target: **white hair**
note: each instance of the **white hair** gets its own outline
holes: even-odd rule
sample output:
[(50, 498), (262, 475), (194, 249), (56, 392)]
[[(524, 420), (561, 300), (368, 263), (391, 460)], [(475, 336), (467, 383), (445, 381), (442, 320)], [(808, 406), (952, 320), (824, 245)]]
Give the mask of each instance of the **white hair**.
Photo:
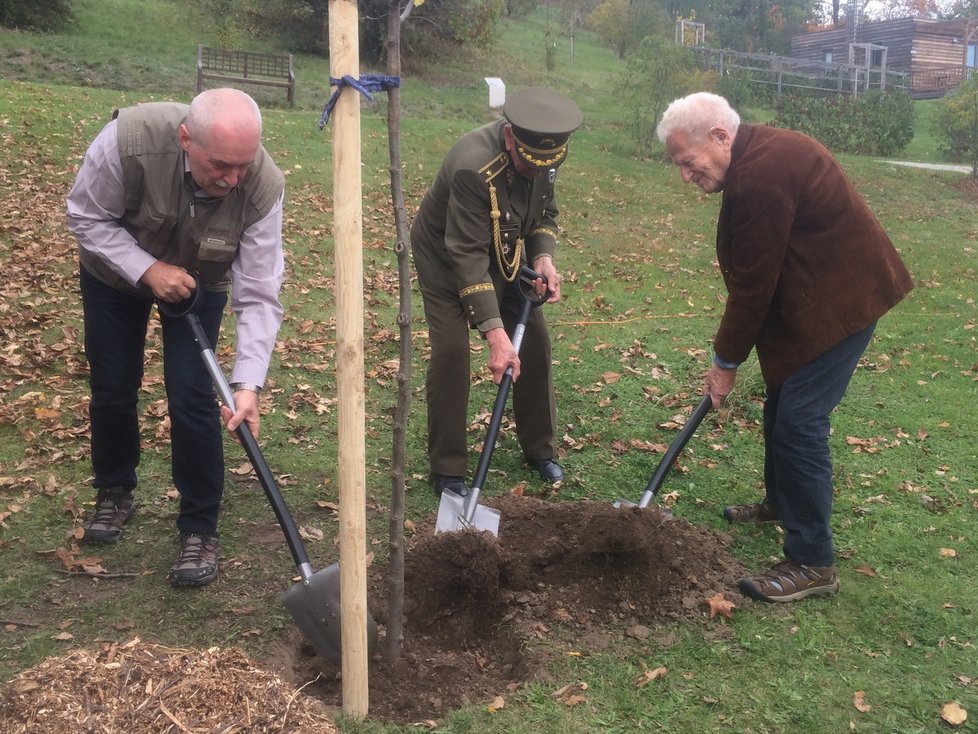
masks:
[(658, 138), (664, 143), (674, 131), (681, 130), (698, 140), (706, 135), (711, 127), (718, 125), (723, 127), (730, 133), (731, 137), (735, 137), (740, 124), (740, 116), (730, 105), (726, 99), (718, 95), (706, 92), (698, 92), (675, 100), (667, 107), (656, 129)]

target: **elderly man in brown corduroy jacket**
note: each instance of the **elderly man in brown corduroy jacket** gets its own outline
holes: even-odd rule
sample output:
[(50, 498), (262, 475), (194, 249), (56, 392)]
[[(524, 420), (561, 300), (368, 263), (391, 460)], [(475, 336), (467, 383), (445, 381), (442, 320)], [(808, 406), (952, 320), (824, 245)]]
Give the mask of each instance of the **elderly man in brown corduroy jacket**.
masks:
[(832, 155), (817, 140), (789, 130), (745, 124), (722, 96), (699, 92), (672, 102), (656, 130), (686, 183), (694, 183), (707, 193), (723, 192), (716, 237), (717, 259), (729, 295), (714, 341), (714, 358), (703, 388), (718, 408), (733, 386), (737, 368), (755, 348), (767, 390), (763, 414), (765, 449), (765, 501), (725, 508), (724, 515), (731, 522), (782, 522), (785, 532), (783, 562), (739, 584), (745, 594), (765, 602), (785, 602), (838, 591), (830, 521), (833, 495), (829, 415), (845, 394), (856, 365), (868, 345), (878, 320), (912, 289), (912, 280), (893, 244)]

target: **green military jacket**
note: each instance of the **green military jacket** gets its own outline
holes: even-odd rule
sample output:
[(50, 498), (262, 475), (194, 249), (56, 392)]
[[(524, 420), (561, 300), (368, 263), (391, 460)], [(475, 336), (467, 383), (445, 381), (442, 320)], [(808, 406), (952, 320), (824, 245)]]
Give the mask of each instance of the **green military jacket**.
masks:
[(513, 280), (521, 263), (532, 263), (537, 256), (554, 254), (558, 229), (556, 222), (558, 211), (553, 183), (545, 173), (530, 180), (517, 174), (505, 150), (504, 133), (505, 119), (500, 119), (467, 133), (449, 151), (432, 185), (426, 193), (412, 225), (412, 247), (434, 251), (445, 265), (444, 277), (453, 278), (470, 325), (484, 332), (502, 325), (492, 277)]

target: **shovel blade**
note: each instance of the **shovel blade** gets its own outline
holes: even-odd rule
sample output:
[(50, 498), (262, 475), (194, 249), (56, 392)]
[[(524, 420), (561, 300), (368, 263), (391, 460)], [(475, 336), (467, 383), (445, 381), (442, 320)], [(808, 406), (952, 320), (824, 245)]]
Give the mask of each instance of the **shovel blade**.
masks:
[[(342, 661), (340, 585), (340, 569), (338, 564), (333, 564), (306, 579), (295, 584), (280, 596), (284, 605), (288, 609), (303, 635), (321, 657), (337, 665)], [(368, 654), (372, 654), (376, 643), (377, 633), (377, 624), (367, 613)]]
[(498, 536), (498, 531), (500, 519), (500, 511), (477, 503), (471, 522), (465, 521), (466, 509), (466, 499), (450, 490), (444, 490), (441, 496), (435, 530), (436, 533), (461, 531), (470, 528), (491, 532), (494, 536)]

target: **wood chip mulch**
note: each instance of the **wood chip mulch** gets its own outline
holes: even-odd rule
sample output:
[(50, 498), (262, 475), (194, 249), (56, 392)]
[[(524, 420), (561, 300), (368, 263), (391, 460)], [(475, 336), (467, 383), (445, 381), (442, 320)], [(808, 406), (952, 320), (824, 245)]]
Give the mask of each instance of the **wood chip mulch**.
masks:
[(79, 734), (89, 732), (101, 734), (237, 734), (246, 733), (336, 734), (337, 730), (321, 702), (293, 688), (273, 673), (260, 669), (239, 650), (214, 647), (206, 650), (169, 648), (141, 642), (138, 638), (123, 644), (106, 644), (96, 650), (78, 649), (60, 657), (53, 657), (22, 673), (0, 687), (0, 732), (7, 734)]

